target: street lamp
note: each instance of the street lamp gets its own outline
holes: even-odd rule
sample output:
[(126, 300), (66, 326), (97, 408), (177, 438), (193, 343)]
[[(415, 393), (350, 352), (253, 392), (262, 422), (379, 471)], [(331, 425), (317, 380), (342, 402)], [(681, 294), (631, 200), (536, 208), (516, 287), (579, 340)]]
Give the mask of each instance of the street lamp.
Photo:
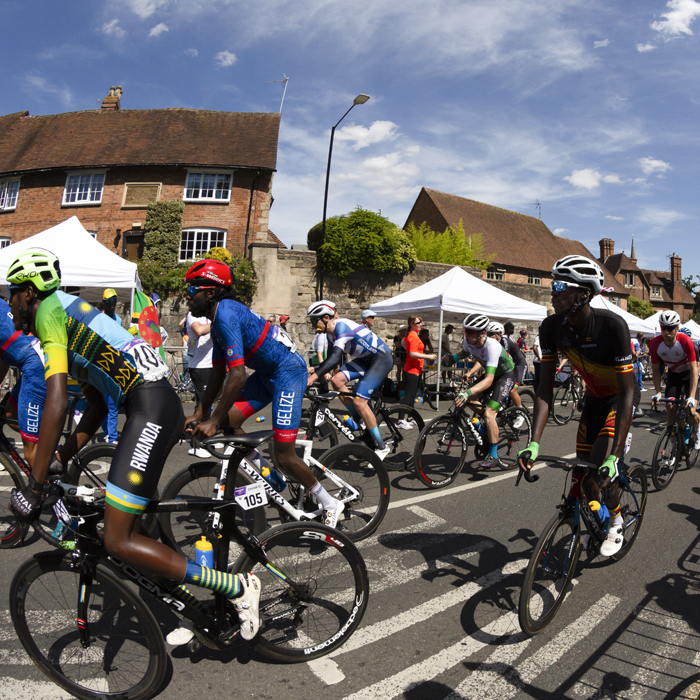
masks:
[[(325, 243), (326, 222), (329, 181), (334, 136), (335, 130), (351, 110), (357, 105), (366, 103), (371, 97), (364, 94), (359, 94), (354, 100), (351, 106), (332, 128), (331, 133), (328, 160), (325, 187), (323, 210), (321, 246)], [(319, 273), (319, 288), (318, 299), (323, 299), (323, 268), (321, 263)]]

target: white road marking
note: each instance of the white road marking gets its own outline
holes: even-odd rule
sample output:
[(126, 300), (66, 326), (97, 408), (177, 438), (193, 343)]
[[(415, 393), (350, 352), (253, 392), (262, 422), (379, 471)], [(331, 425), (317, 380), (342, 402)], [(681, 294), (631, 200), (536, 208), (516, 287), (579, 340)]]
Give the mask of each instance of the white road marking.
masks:
[(345, 676), (339, 667), (337, 663), (327, 657), (323, 657), (309, 662), (307, 664), (312, 672), (327, 685), (333, 685), (342, 682), (345, 678)]
[(25, 680), (18, 680), (8, 677), (0, 678), (0, 697), (5, 698), (12, 698), (12, 700), (35, 700), (40, 697), (43, 700), (71, 700), (74, 696), (63, 690), (53, 683), (42, 681), (38, 682)]

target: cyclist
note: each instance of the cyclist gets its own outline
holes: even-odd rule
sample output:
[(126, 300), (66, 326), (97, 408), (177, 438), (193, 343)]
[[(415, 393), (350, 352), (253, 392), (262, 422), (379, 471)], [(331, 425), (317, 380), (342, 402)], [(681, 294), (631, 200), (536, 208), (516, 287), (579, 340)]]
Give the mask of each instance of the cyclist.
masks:
[[(652, 366), (652, 379), (656, 393), (652, 398), (652, 406), (661, 400), (661, 381), (660, 360), (666, 364), (667, 372), (665, 398), (678, 398), (681, 393), (685, 394), (688, 407), (690, 407), (690, 419), (696, 427), (700, 421), (696, 410), (696, 396), (698, 381), (698, 367), (694, 344), (690, 336), (679, 332), (680, 316), (675, 311), (666, 310), (658, 317), (662, 334), (650, 340), (649, 349)], [(675, 419), (677, 407), (674, 402), (666, 404), (667, 425), (672, 425)]]
[[(697, 341), (693, 340), (693, 344), (695, 352), (698, 372), (699, 376), (699, 390), (700, 388), (700, 340)], [(700, 424), (694, 429), (694, 449), (700, 450)], [(692, 332), (689, 327), (685, 326), (686, 327), (681, 327), (679, 333), (686, 335), (692, 340)], [(697, 391), (695, 396), (696, 402), (696, 410), (697, 408), (698, 393)]]
[[(555, 314), (544, 319), (540, 328), (542, 353), (541, 376), (536, 398), (532, 442), (518, 454), (521, 469), (529, 470), (538, 456), (540, 442), (551, 408), (558, 352), (562, 353), (586, 381), (586, 392), (576, 440), (576, 456), (599, 466), (597, 471), (605, 486), (609, 483), (607, 505), (611, 515), (611, 522), (607, 537), (600, 550), (603, 556), (613, 556), (624, 545), (617, 484), (618, 462), (622, 456), (632, 420), (634, 381), (629, 328), (621, 317), (607, 310), (591, 308), (590, 300), (601, 292), (604, 282), (604, 273), (597, 263), (578, 255), (569, 255), (557, 261), (553, 266), (552, 299)], [(584, 490), (589, 500), (599, 500), (599, 488), (594, 477), (595, 473), (572, 476)]]
[[(260, 584), (255, 578), (212, 571), (176, 553), (165, 545), (139, 533), (139, 519), (157, 484), (167, 455), (181, 436), (184, 420), (180, 401), (165, 377), (167, 368), (157, 351), (80, 298), (59, 291), (61, 273), (58, 258), (43, 248), (31, 248), (22, 252), (10, 265), (7, 272), (15, 327), (38, 337), (45, 354), (46, 401), (34, 463), (28, 486), (12, 493), (11, 506), (17, 515), (30, 520), (41, 507), (43, 483), (51, 466), (59, 468), (84, 445), (99, 427), (106, 413), (104, 393), (108, 393), (128, 415), (121, 437), (114, 453), (107, 481), (104, 523), (104, 543), (109, 554), (153, 576), (225, 592), (232, 598), (241, 620), (241, 635), (249, 640), (257, 633)], [(87, 402), (87, 408), (76, 430), (56, 452), (68, 404), (66, 387), (68, 374), (79, 380)]]
[(356, 423), (363, 421), (375, 444), (375, 451), (382, 460), (389, 454), (391, 448), (385, 445), (378, 428), (376, 418), (368, 403), (373, 393), (379, 389), (393, 366), (393, 356), (387, 345), (367, 327), (356, 323), (346, 318), (339, 318), (334, 302), (322, 300), (309, 305), (307, 312), (307, 317), (314, 328), (321, 330), (327, 334), (332, 347), (326, 360), (316, 367), (309, 369), (309, 385), (335, 367), (340, 364), (344, 352), (349, 359), (332, 378), (331, 382), (336, 390), (342, 393), (347, 393), (347, 382), (360, 378), (353, 400), (341, 397), (341, 401), (346, 405)]
[[(487, 328), (487, 336), (495, 338), (505, 349), (515, 364), (515, 385), (509, 395), (513, 404), (518, 407), (522, 405), (522, 401), (518, 392), (518, 387), (522, 386), (524, 377), (527, 370), (527, 361), (524, 354), (515, 342), (508, 336), (504, 335), (504, 326), (498, 322), (492, 321)], [(522, 416), (514, 422), (513, 427), (517, 429), (521, 427), (524, 420)]]
[(24, 445), (24, 455), (30, 467), (33, 465), (38, 439), (39, 429), (46, 396), (46, 387), (44, 376), (43, 355), (39, 341), (34, 338), (30, 338), (16, 329), (10, 307), (4, 299), (0, 299), (0, 385), (11, 367), (17, 367), (21, 373), (9, 396), (5, 410), (5, 417), (18, 421), (20, 434)]
[[(211, 323), (210, 332), (213, 343), (212, 375), (205, 392), (193, 415), (187, 419), (186, 425), (202, 419), (223, 387), (219, 402), (208, 420), (199, 423), (193, 431), (194, 437), (212, 437), (221, 425), (239, 429), (245, 420), (272, 402), (273, 406), (274, 452), (277, 465), (296, 479), (318, 500), (324, 510), (325, 524), (335, 528), (345, 505), (332, 497), (316, 479), (308, 467), (296, 453), (295, 444), (301, 417), (302, 402), (307, 384), (307, 368), (290, 337), (280, 326), (272, 324), (233, 298), (231, 269), (221, 261), (207, 259), (194, 263), (186, 274), (190, 311), (196, 317), (207, 317)], [(246, 373), (246, 366), (255, 371), (248, 379)]]
[(511, 391), (514, 387), (516, 380), (513, 360), (502, 345), (495, 338), (487, 336), (487, 330), (490, 324), (489, 318), (482, 314), (474, 313), (467, 316), (463, 321), (464, 337), (462, 350), (451, 358), (457, 363), (471, 354), (477, 361), (476, 365), (465, 373), (464, 382), (468, 380), (483, 368), (485, 373), (482, 379), (469, 389), (461, 391), (454, 401), (458, 407), (464, 405), (467, 401), (474, 406), (477, 412), (481, 412), (475, 399), (480, 398), (485, 402), (483, 413), (490, 445), (489, 453), (479, 466), (485, 469), (491, 469), (500, 465), (497, 452), (499, 432), (496, 417), (497, 412), (504, 406)]

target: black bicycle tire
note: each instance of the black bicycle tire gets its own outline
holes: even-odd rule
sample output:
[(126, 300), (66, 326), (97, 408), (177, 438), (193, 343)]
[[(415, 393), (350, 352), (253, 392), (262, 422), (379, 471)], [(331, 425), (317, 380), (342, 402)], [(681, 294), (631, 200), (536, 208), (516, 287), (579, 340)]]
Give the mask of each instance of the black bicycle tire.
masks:
[[(653, 483), (657, 491), (661, 491), (668, 487), (677, 471), (681, 456), (680, 439), (680, 433), (675, 423), (666, 427), (657, 440), (653, 454), (651, 469)], [(669, 477), (665, 480), (661, 480), (659, 476), (659, 454), (663, 445), (667, 445), (673, 435), (675, 435), (675, 445), (673, 463)]]
[[(444, 488), (454, 482), (466, 462), (469, 442), (468, 435), (461, 425), (458, 417), (454, 417), (448, 414), (434, 419), (425, 425), (419, 436), (414, 452), (414, 470), (418, 479), (430, 489)], [(433, 456), (426, 453), (426, 447), (429, 443), (430, 436), (441, 430), (441, 424), (445, 425), (444, 431), (452, 430), (453, 434), (450, 449), (453, 441), (459, 441), (461, 451), (458, 459), (453, 469), (445, 468), (445, 479), (435, 480), (429, 476), (428, 467)]]
[[(568, 383), (555, 387), (552, 399), (551, 415), (554, 422), (559, 425), (566, 425), (573, 417), (575, 410), (577, 401), (572, 387), (570, 383)], [(555, 410), (557, 405), (557, 398), (563, 390), (565, 399), (568, 395), (571, 406), (570, 412), (566, 413), (562, 410), (561, 415)]]
[[(415, 408), (400, 404), (391, 407), (387, 413), (395, 425), (396, 421), (393, 417), (400, 414), (409, 415), (411, 420), (415, 421), (417, 427), (407, 431), (397, 430), (401, 435), (402, 439), (399, 445), (395, 445), (383, 461), (387, 471), (393, 471), (412, 470), (415, 448), (421, 432), (425, 426), (422, 416)], [(383, 416), (381, 412), (377, 417), (378, 426), (381, 433), (384, 424), (383, 438), (392, 437), (392, 432), (387, 433)], [(400, 446), (406, 443), (405, 448)], [(411, 443), (414, 438), (415, 442)]]
[[(534, 407), (536, 395), (533, 389), (530, 387), (525, 386), (525, 387), (518, 387), (518, 393), (521, 399), (521, 407), (522, 407), (529, 412), (531, 416), (534, 416)], [(527, 400), (523, 400), (523, 397), (527, 397)]]
[[(639, 517), (635, 520), (634, 530), (631, 535), (626, 534), (630, 526), (628, 518), (634, 499), (631, 499), (629, 504), (624, 494), (632, 492), (629, 486), (621, 485), (622, 493), (620, 497), (621, 515), (625, 521), (624, 532), (624, 543), (621, 549), (614, 555), (611, 558), (617, 561), (621, 560), (631, 549), (642, 525), (646, 506), (648, 493), (646, 469), (640, 463), (626, 471), (625, 476), (631, 482), (639, 484), (641, 502), (638, 506), (638, 513)], [(632, 517), (636, 517), (637, 513), (632, 513)]]
[(14, 515), (9, 509), (9, 505), (12, 487), (21, 490), (26, 484), (24, 477), (16, 464), (3, 453), (0, 451), (0, 469), (4, 469), (7, 474), (2, 476), (2, 481), (5, 482), (9, 478), (9, 483), (3, 483), (2, 490), (0, 490), (0, 549), (9, 549), (16, 546), (20, 542), (21, 536), (21, 531), (18, 526)]
[[(532, 439), (532, 417), (527, 410), (520, 407), (511, 406), (498, 413), (496, 418), (499, 428), (498, 456), (500, 468), (506, 471), (518, 468), (517, 454), (520, 450), (525, 449)], [(527, 426), (527, 431), (523, 438), (523, 427), (514, 428), (513, 424), (518, 417), (522, 417), (524, 425)]]
[(695, 435), (697, 428), (696, 426), (690, 425), (690, 432), (685, 456), (686, 460), (686, 464), (688, 468), (691, 468), (695, 465), (700, 454), (700, 449), (696, 450), (694, 446), (695, 442)]
[[(63, 673), (59, 665), (66, 656), (66, 649), (58, 655), (56, 647), (59, 641), (65, 645), (72, 639), (77, 642), (74, 654), (82, 651), (78, 639), (79, 632), (75, 621), (77, 612), (79, 571), (62, 552), (43, 552), (25, 562), (14, 575), (10, 589), (10, 613), (15, 630), (22, 645), (39, 669), (59, 686), (82, 700), (107, 700), (116, 696), (128, 700), (147, 700), (155, 695), (165, 679), (168, 663), (163, 637), (157, 622), (147, 605), (116, 576), (103, 566), (97, 565), (91, 595), (96, 596), (96, 591), (103, 588), (106, 593), (90, 605), (92, 642), (102, 639), (106, 647), (120, 627), (126, 627), (121, 644), (110, 644), (110, 654), (132, 643), (136, 633), (143, 635), (144, 641), (125, 662), (117, 667), (113, 664), (107, 682), (116, 682), (141, 658), (148, 659), (142, 680), (126, 690), (103, 692), (85, 687), (65, 676), (65, 669), (74, 667), (85, 672), (89, 663), (64, 664)], [(32, 588), (44, 576), (52, 577), (50, 582), (42, 582), (53, 609), (34, 612), (30, 603), (33, 599), (38, 603), (39, 589)], [(50, 632), (57, 637), (47, 648), (53, 660), (41, 651), (38, 641)], [(123, 612), (127, 605), (134, 609), (132, 626), (125, 622)], [(56, 615), (53, 606), (61, 605), (61, 596), (64, 601), (64, 615)], [(32, 633), (27, 617), (36, 619), (37, 630)], [(47, 617), (51, 612), (51, 624), (41, 626), (40, 620)], [(100, 599), (109, 606), (107, 612), (98, 609)], [(121, 599), (124, 604), (118, 608), (119, 616), (111, 612)], [(94, 645), (86, 651), (86, 659), (95, 654)], [(65, 617), (66, 630), (58, 630), (58, 624)], [(104, 621), (92, 619), (99, 612), (103, 613)], [(66, 588), (71, 588), (74, 595), (68, 596)], [(112, 617), (107, 620), (108, 611)], [(74, 656), (67, 654), (72, 661)]]
[[(376, 454), (360, 444), (341, 444), (325, 452), (318, 461), (360, 492), (360, 500), (347, 503), (345, 509), (338, 522), (338, 529), (352, 541), (359, 541), (373, 534), (379, 526), (386, 514), (390, 500), (391, 487), (389, 477), (384, 464)], [(333, 497), (337, 497), (340, 493), (336, 484), (325, 478), (322, 471), (314, 467), (313, 472), (319, 481)], [(354, 458), (352, 470), (338, 468), (338, 464), (346, 457)], [(366, 522), (362, 527), (356, 527), (360, 522)], [(363, 465), (361, 475), (358, 469), (359, 465)]]
[[(525, 572), (519, 600), (518, 609), (519, 622), (522, 630), (525, 634), (533, 636), (541, 631), (551, 622), (565, 598), (580, 554), (580, 534), (574, 530), (573, 519), (573, 514), (569, 512), (562, 512), (553, 516), (540, 537), (534, 549)], [(571, 534), (566, 534), (567, 550), (571, 543), (571, 536), (577, 537), (568, 566), (563, 576), (558, 579), (559, 590), (557, 598), (547, 613), (537, 620), (533, 619), (530, 607), (531, 596), (537, 573), (540, 566), (545, 548), (550, 543), (557, 531), (563, 524), (571, 528)]]
[[(207, 536), (212, 535), (206, 529), (206, 522), (210, 514), (205, 511), (185, 511), (175, 513), (163, 512), (156, 514), (162, 541), (180, 554), (190, 559), (195, 559), (194, 544), (202, 535)], [(218, 482), (221, 471), (221, 462), (197, 462), (183, 469), (174, 475), (167, 483), (162, 492), (162, 501), (170, 501), (182, 496), (183, 490), (195, 482), (205, 479), (213, 479)], [(257, 535), (267, 530), (267, 520), (264, 507), (260, 507), (247, 511), (237, 508), (236, 515), (243, 518), (243, 523), (238, 523), (242, 530)], [(188, 535), (184, 540), (179, 531), (177, 536), (173, 531), (173, 519), (181, 520), (184, 527), (188, 527)], [(236, 487), (254, 483), (253, 479), (243, 472), (239, 470), (236, 475)], [(197, 487), (194, 492), (186, 495), (203, 498), (213, 496), (213, 490), (206, 487)], [(233, 539), (230, 545), (239, 547)], [(190, 522), (189, 526), (185, 525), (186, 520)], [(239, 556), (240, 552), (235, 552), (235, 556)]]
[[(325, 451), (339, 444), (339, 439), (335, 426), (326, 419), (323, 424), (326, 426), (327, 433), (324, 437), (318, 433), (323, 426), (317, 426), (316, 434), (313, 438), (315, 448)], [(307, 433), (310, 424), (311, 416), (311, 408), (302, 409), (300, 424), (300, 432)]]
[[(365, 612), (369, 594), (369, 580), (364, 560), (352, 541), (340, 532), (319, 523), (295, 523), (278, 525), (258, 536), (272, 564), (279, 559), (281, 568), (298, 583), (313, 587), (313, 592), (318, 599), (322, 581), (327, 580), (331, 586), (326, 598), (316, 603), (312, 601), (302, 610), (293, 615), (285, 614), (283, 609), (274, 609), (266, 616), (266, 596), (277, 599), (279, 605), (287, 606), (297, 596), (286, 584), (264, 567), (255, 562), (245, 553), (233, 564), (234, 573), (252, 572), (262, 580), (262, 594), (260, 604), (262, 622), (259, 633), (251, 643), (268, 658), (287, 663), (305, 662), (324, 656), (345, 643), (359, 625)], [(332, 631), (324, 624), (305, 625), (310, 618), (312, 610), (319, 611), (334, 623)], [(286, 545), (290, 547), (297, 541), (300, 552), (307, 552), (306, 561), (302, 561), (301, 553), (295, 556), (281, 550)], [(351, 608), (343, 611), (342, 619), (332, 621), (344, 599), (351, 603)], [(346, 567), (352, 576), (352, 584), (339, 581), (339, 572)], [(283, 646), (285, 629), (290, 643), (296, 642), (297, 646), (292, 648)], [(316, 638), (321, 629), (328, 630), (323, 639)], [(300, 647), (299, 644), (307, 644), (306, 640), (312, 640), (312, 646)], [(294, 567), (304, 567), (295, 577)], [(325, 569), (333, 566), (333, 570), (321, 571), (321, 564)], [(304, 626), (302, 634), (298, 633), (300, 623)], [(319, 557), (311, 562), (309, 556)], [(276, 556), (276, 546), (281, 555)], [(333, 555), (342, 556), (342, 561)]]

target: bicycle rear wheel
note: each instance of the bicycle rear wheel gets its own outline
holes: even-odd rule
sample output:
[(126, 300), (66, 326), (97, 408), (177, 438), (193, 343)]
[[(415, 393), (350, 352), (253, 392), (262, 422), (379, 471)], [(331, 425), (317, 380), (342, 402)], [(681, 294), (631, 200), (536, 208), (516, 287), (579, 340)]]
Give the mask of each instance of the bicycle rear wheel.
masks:
[(0, 455), (0, 549), (5, 549), (13, 547), (19, 542), (21, 535), (15, 516), (8, 508), (13, 488), (22, 489), (25, 485), (25, 481), (17, 466), (1, 452)]
[(521, 628), (527, 635), (535, 635), (549, 624), (561, 605), (568, 590), (580, 553), (580, 535), (573, 522), (573, 515), (568, 512), (555, 514), (538, 540), (526, 570), (519, 600), (519, 620)]
[(362, 620), (367, 604), (369, 592), (369, 581), (364, 560), (355, 546), (346, 536), (328, 527), (314, 523), (288, 523), (272, 528), (258, 537), (271, 564), (281, 570), (300, 590), (296, 590), (265, 567), (255, 562), (246, 553), (232, 566), (235, 573), (252, 572), (260, 578), (262, 585), (260, 604), (261, 625), (259, 633), (252, 643), (264, 654), (273, 659), (289, 663), (309, 661), (329, 653), (347, 641)]
[(532, 439), (532, 419), (528, 411), (520, 407), (510, 407), (498, 413), (496, 418), (499, 432), (498, 445), (499, 462), (504, 470), (514, 469), (518, 467), (517, 455), (519, 451), (525, 449)]
[(565, 425), (572, 419), (577, 403), (576, 398), (569, 382), (555, 388), (552, 401), (551, 414), (554, 422), (560, 425)]
[(669, 485), (675, 474), (678, 468), (681, 457), (680, 448), (680, 433), (675, 423), (666, 428), (659, 437), (655, 446), (652, 461), (652, 480), (656, 489), (660, 491), (664, 489)]
[(687, 447), (686, 458), (686, 463), (689, 468), (692, 468), (695, 464), (700, 453), (700, 450), (694, 448), (695, 442), (695, 437), (696, 431), (700, 428), (692, 427), (691, 428), (689, 440), (689, 443)]
[(637, 465), (622, 473), (620, 477), (620, 513), (624, 520), (623, 529), (624, 545), (612, 558), (617, 561), (623, 558), (630, 550), (638, 534), (641, 527), (645, 511), (647, 499), (647, 478), (645, 468), (641, 465)]
[[(413, 466), (415, 447), (421, 432), (425, 426), (424, 421), (420, 413), (412, 407), (397, 404), (387, 411), (388, 420), (391, 426), (385, 421), (381, 412), (377, 417), (378, 426), (383, 440), (388, 446), (391, 441), (391, 451), (383, 461), (387, 471), (411, 470)], [(403, 429), (397, 425), (399, 421), (405, 421)]]
[(86, 700), (104, 700), (117, 697), (132, 700), (146, 700), (154, 696), (165, 679), (167, 667), (167, 657), (162, 634), (153, 615), (141, 599), (124, 583), (102, 566), (97, 567), (89, 592), (88, 617), (89, 644), (83, 645), (77, 619), (77, 605), (81, 591), (80, 574), (60, 552), (50, 552), (37, 555), (23, 564), (13, 578), (10, 590), (10, 613), (19, 641), (36, 665), (55, 683), (77, 697)]
[(527, 409), (531, 416), (534, 416), (534, 412), (535, 394), (534, 390), (530, 387), (521, 387), (518, 389), (518, 393), (521, 399), (521, 404), (523, 408)]
[(453, 482), (461, 471), (466, 461), (468, 449), (468, 439), (457, 417), (452, 415), (445, 415), (437, 418), (427, 424), (420, 434), (414, 452), (414, 469), (417, 477), (427, 486), (434, 489), (445, 487)]

